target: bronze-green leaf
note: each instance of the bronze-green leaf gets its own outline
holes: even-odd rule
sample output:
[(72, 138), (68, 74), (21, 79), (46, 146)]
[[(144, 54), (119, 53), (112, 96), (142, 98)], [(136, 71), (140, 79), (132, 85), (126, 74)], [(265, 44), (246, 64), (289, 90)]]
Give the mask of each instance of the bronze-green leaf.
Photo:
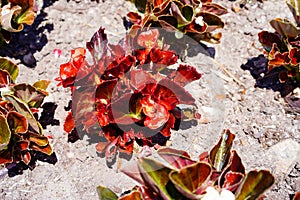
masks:
[(23, 83), (21, 84), (16, 85), (13, 87), (14, 93), (14, 95), (25, 102), (30, 108), (35, 107), (35, 108), (39, 108), (43, 101), (46, 96), (47, 95), (38, 90), (34, 87), (28, 84)]
[(229, 155), (233, 141), (235, 137), (235, 135), (230, 132), (231, 131), (227, 129), (225, 130), (224, 130), (223, 134), (218, 143), (218, 144), (213, 147), (209, 154), (210, 160), (212, 164), (216, 169), (217, 171), (221, 171), (226, 165), (226, 164), (228, 161)]
[(13, 111), (12, 111), (8, 113), (7, 118), (10, 129), (14, 132), (12, 133), (26, 133), (28, 129), (28, 124), (27, 120), (25, 116), (17, 112)]
[(271, 26), (281, 35), (285, 37), (293, 37), (291, 38), (298, 36), (299, 33), (300, 35), (300, 29), (298, 28), (293, 24), (290, 21), (281, 19), (279, 18), (277, 18), (270, 21)]
[(172, 199), (171, 195), (168, 193), (167, 186), (169, 182), (170, 184), (169, 174), (171, 171), (171, 169), (165, 166), (161, 163), (151, 159), (147, 158), (140, 158), (138, 167), (146, 186), (150, 188), (157, 193), (164, 199)]
[(118, 200), (118, 196), (111, 190), (105, 187), (99, 186), (97, 188), (97, 192), (100, 200)]
[(5, 94), (4, 97), (6, 100), (13, 104), (13, 105), (17, 112), (18, 112), (26, 117), (29, 124), (36, 132), (42, 135), (43, 130), (40, 124), (35, 118), (29, 108), (24, 101), (23, 101), (16, 97), (12, 95)]
[(204, 184), (206, 180), (207, 180), (211, 173), (211, 168), (209, 164), (203, 162), (199, 162), (194, 164), (187, 167), (183, 168), (179, 171), (172, 171), (169, 176), (171, 180), (177, 189), (179, 191), (185, 196), (190, 199), (198, 199), (197, 194), (202, 187), (203, 192), (204, 191), (206, 187)]
[(0, 115), (0, 151), (4, 149), (9, 143), (10, 142), (11, 134), (9, 127), (9, 126), (5, 117), (6, 116)]
[(15, 81), (16, 77), (17, 78), (19, 71), (19, 70), (18, 66), (11, 61), (5, 58), (1, 57), (0, 58), (0, 69), (8, 71), (8, 72), (10, 75), (12, 80)]
[(265, 170), (262, 170), (258, 171), (250, 171), (245, 178), (244, 183), (243, 181), (242, 185), (238, 190), (236, 200), (246, 200), (244, 199), (250, 200), (254, 200), (258, 198), (264, 191), (270, 187), (271, 187), (274, 182), (274, 177), (269, 171)]
[(48, 95), (48, 92), (46, 90), (49, 85), (51, 82), (52, 81), (44, 80), (40, 80), (36, 82), (33, 84), (33, 88), (34, 87), (39, 90), (46, 95)]
[(36, 143), (31, 143), (30, 145), (30, 149), (34, 150), (39, 151), (48, 155), (51, 155), (53, 153), (52, 148), (49, 143), (48, 145), (47, 143), (47, 145), (42, 147), (35, 144)]

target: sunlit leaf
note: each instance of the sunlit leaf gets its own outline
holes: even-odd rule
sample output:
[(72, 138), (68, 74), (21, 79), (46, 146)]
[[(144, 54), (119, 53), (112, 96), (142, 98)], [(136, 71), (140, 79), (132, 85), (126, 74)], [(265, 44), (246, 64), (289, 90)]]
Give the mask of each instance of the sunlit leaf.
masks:
[(51, 155), (53, 153), (52, 146), (51, 148), (50, 144), (48, 144), (45, 146), (39, 146), (33, 143), (31, 143), (30, 146), (31, 149), (34, 150), (39, 151), (48, 155)]
[(171, 173), (171, 169), (156, 161), (148, 158), (142, 158), (137, 162), (139, 163), (138, 167), (142, 177), (146, 185), (147, 186), (160, 195), (162, 198), (167, 199), (171, 199), (171, 197), (167, 189), (167, 185), (170, 181), (169, 176), (170, 171)]
[(17, 112), (13, 111), (12, 111), (8, 113), (7, 118), (10, 129), (14, 132), (12, 133), (26, 133), (28, 129), (28, 123), (26, 117)]
[(11, 133), (9, 127), (9, 126), (5, 117), (6, 116), (0, 115), (0, 151), (4, 149), (5, 149), (5, 148), (9, 143), (11, 137)]
[(97, 192), (100, 200), (118, 200), (118, 196), (111, 190), (107, 188), (100, 186), (97, 187)]
[(204, 184), (206, 180), (207, 180), (211, 173), (211, 168), (209, 164), (201, 162), (190, 165), (184, 168), (180, 169), (180, 171), (172, 171), (169, 176), (171, 180), (177, 189), (185, 196), (190, 199), (197, 199), (197, 194), (196, 194), (201, 188), (201, 186), (203, 191), (204, 191), (206, 187)]
[(235, 137), (234, 133), (233, 135), (228, 129), (226, 131), (225, 129), (217, 145), (214, 146), (209, 155), (210, 155), (210, 159), (213, 165), (217, 171), (221, 171), (226, 165), (225, 165), (228, 161), (229, 155), (233, 141)]
[(25, 102), (30, 108), (34, 107), (35, 108), (39, 108), (43, 101), (46, 96), (44, 93), (38, 90), (34, 87), (28, 84), (23, 83), (21, 84), (16, 85), (13, 87), (14, 93), (14, 95)]
[(270, 187), (271, 187), (275, 180), (273, 175), (268, 171), (264, 170), (259, 170), (261, 171), (250, 171), (245, 178), (245, 179), (242, 185), (239, 189), (236, 196), (236, 200), (246, 200), (244, 199), (250, 200), (254, 200), (258, 198), (264, 191)]
[(36, 82), (33, 84), (33, 88), (34, 86), (35, 88), (43, 91), (44, 92), (45, 92), (47, 88), (51, 82), (52, 81), (44, 80), (40, 80)]
[(42, 128), (40, 124), (35, 118), (29, 108), (26, 104), (26, 103), (21, 100), (18, 98), (14, 96), (10, 95), (4, 95), (5, 99), (6, 99), (11, 103), (12, 103), (17, 112), (18, 112), (27, 118), (27, 120), (30, 126), (38, 133), (42, 134)]
[(17, 77), (19, 73), (19, 69), (18, 66), (11, 61), (5, 58), (0, 57), (0, 69), (8, 71), (10, 75), (12, 80), (13, 80), (14, 82)]

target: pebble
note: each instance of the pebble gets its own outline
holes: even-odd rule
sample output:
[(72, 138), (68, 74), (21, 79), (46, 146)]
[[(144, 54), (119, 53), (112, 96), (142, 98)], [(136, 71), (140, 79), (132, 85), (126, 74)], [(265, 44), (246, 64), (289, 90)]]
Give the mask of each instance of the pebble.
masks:
[(300, 149), (300, 144), (297, 142), (291, 139), (286, 139), (269, 148), (267, 152), (267, 155), (271, 156), (274, 162), (273, 162), (276, 172), (285, 174), (289, 172), (291, 167), (295, 165), (294, 164), (300, 160), (300, 155), (299, 157)]

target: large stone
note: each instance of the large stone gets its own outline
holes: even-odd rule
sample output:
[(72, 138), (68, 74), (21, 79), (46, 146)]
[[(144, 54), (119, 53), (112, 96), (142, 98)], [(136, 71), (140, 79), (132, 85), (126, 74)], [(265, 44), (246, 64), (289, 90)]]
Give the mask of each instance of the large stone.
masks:
[(300, 144), (292, 139), (288, 139), (278, 143), (270, 148), (267, 152), (267, 155), (271, 156), (272, 162), (273, 160), (273, 165), (277, 173), (283, 173), (285, 174), (289, 172), (296, 162), (300, 160)]

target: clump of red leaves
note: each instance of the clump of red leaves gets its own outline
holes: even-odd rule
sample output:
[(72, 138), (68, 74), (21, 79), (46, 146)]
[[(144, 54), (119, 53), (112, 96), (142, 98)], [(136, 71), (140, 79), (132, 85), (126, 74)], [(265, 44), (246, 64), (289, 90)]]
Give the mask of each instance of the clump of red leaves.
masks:
[[(168, 50), (165, 44), (158, 40), (160, 33), (156, 29), (141, 31), (134, 36), (130, 36), (120, 41), (118, 45), (109, 44), (104, 29), (100, 28), (91, 39), (86, 46), (92, 57), (92, 63), (87, 62), (86, 48), (78, 48), (71, 51), (71, 57), (70, 61), (60, 66), (60, 75), (57, 79), (63, 87), (69, 87), (72, 91), (72, 110), (67, 117), (64, 126), (66, 132), (71, 133), (84, 131), (91, 134), (96, 132), (102, 139), (96, 146), (98, 152), (104, 153), (108, 162), (112, 161), (118, 152), (132, 155), (135, 140), (141, 146), (164, 145), (171, 135), (170, 129), (177, 129), (176, 124), (185, 118), (178, 106), (180, 104), (184, 104), (194, 106), (195, 99), (184, 89), (185, 85), (200, 78), (201, 74), (192, 66), (178, 63), (178, 56), (175, 51)], [(193, 112), (194, 116), (199, 118), (199, 114)]]

